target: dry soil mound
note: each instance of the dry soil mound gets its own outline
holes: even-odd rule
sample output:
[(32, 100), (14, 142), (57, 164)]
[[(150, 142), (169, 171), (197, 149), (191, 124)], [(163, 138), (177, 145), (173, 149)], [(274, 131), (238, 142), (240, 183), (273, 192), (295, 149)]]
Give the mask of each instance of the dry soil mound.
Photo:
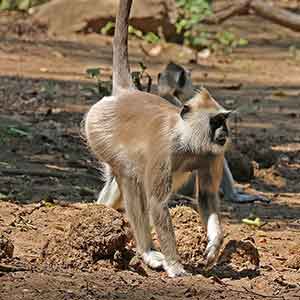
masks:
[(73, 219), (68, 230), (63, 235), (54, 237), (50, 239), (44, 249), (42, 257), (42, 261), (48, 265), (60, 268), (73, 268), (81, 270), (92, 270), (97, 269), (97, 264), (104, 259), (112, 259), (117, 251), (118, 255), (126, 254), (126, 247), (127, 243), (131, 238), (129, 231), (129, 224), (118, 211), (100, 205), (93, 205), (79, 212)]
[[(173, 223), (175, 230), (178, 251), (183, 263), (193, 268), (204, 267), (203, 262), (203, 256), (207, 243), (206, 233), (199, 214), (191, 208), (183, 206), (182, 206), (171, 209), (171, 214)], [(257, 275), (259, 263), (259, 253), (254, 243), (249, 240), (239, 241), (235, 240), (231, 240), (225, 244), (220, 254), (218, 263), (213, 271), (217, 276), (222, 277), (237, 278)]]
[(183, 206), (179, 206), (171, 209), (172, 220), (175, 231), (177, 246), (178, 251), (183, 263), (189, 265), (193, 267), (198, 267), (203, 260), (203, 255), (205, 248), (207, 244), (205, 231), (199, 214), (194, 210), (188, 207)]

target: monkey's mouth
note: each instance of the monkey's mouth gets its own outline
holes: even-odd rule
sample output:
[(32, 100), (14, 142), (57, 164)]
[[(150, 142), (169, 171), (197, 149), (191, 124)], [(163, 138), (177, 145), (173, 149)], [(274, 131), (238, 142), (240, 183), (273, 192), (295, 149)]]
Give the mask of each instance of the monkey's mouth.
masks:
[(216, 139), (216, 143), (221, 146), (224, 146), (227, 140), (227, 138), (225, 137), (219, 137)]

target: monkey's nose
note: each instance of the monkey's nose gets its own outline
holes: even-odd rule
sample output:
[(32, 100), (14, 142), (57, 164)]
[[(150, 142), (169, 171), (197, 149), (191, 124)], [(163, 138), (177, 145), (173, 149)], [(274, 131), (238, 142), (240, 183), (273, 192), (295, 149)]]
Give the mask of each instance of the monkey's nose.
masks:
[(216, 142), (217, 144), (222, 146), (225, 145), (227, 139), (227, 135), (224, 133), (220, 134), (216, 139)]

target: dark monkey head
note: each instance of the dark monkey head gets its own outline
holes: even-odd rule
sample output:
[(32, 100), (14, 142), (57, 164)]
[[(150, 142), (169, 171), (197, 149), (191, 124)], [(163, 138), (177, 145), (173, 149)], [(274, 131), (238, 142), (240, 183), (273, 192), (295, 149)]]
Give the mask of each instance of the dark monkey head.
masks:
[(207, 152), (217, 154), (224, 152), (228, 143), (229, 137), (229, 132), (226, 121), (231, 112), (225, 109), (215, 101), (206, 89), (202, 89), (196, 93), (194, 97), (185, 103), (181, 110), (181, 116), (184, 122), (184, 126), (186, 130), (192, 138), (190, 138), (189, 146), (196, 152)]
[(193, 89), (191, 76), (191, 72), (183, 67), (172, 62), (167, 65), (165, 70), (158, 74), (158, 90), (159, 94), (163, 97), (167, 95), (171, 95), (177, 97), (183, 102), (192, 97), (193, 95)]
[(221, 146), (224, 146), (229, 136), (229, 131), (227, 126), (226, 121), (230, 113), (231, 112), (220, 112), (215, 115), (210, 117), (209, 121), (210, 127), (211, 137), (211, 141)]

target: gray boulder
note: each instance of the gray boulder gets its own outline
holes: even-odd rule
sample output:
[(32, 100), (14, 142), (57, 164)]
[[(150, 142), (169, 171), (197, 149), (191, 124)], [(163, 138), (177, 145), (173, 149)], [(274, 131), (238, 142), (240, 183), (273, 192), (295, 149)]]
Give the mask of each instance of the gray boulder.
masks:
[[(49, 34), (61, 35), (79, 32), (97, 32), (109, 21), (114, 21), (118, 5), (119, 0), (53, 0), (37, 8), (33, 18), (37, 22), (48, 26)], [(152, 32), (157, 33), (161, 30), (167, 39), (175, 33), (175, 28), (174, 24), (176, 17), (176, 7), (175, 0), (134, 0), (133, 5), (130, 22), (134, 27), (146, 32)]]

